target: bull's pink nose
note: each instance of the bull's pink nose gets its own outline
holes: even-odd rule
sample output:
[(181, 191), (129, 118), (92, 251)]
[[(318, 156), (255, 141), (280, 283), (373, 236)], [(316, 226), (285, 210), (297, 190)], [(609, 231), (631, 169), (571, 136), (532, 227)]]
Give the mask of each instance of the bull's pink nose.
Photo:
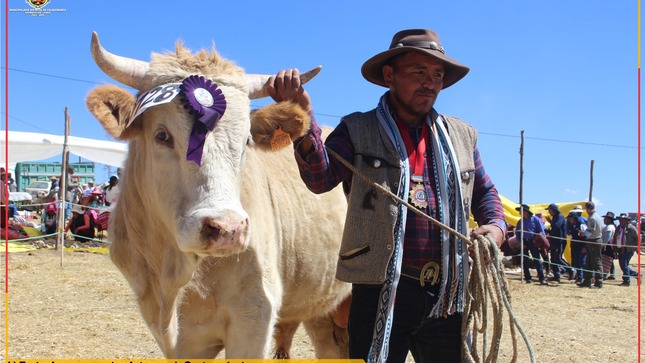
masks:
[(202, 239), (206, 244), (206, 248), (215, 250), (226, 249), (234, 249), (242, 247), (245, 243), (248, 227), (248, 220), (237, 215), (225, 215), (214, 218), (207, 217), (203, 219), (201, 234)]

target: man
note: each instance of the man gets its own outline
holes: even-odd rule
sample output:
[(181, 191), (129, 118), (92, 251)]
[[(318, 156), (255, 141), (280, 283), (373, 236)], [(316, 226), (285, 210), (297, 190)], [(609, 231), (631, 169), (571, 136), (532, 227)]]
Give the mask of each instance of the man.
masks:
[(74, 196), (76, 192), (74, 188), (78, 187), (78, 182), (74, 176), (75, 170), (73, 166), (68, 166), (68, 172), (66, 178), (66, 197), (65, 220), (69, 219), (72, 209), (72, 204), (74, 200)]
[[(571, 247), (570, 245), (572, 263), (571, 264), (572, 268), (573, 268), (569, 276), (570, 280), (575, 278), (577, 284), (582, 283), (583, 279), (582, 269), (586, 262), (587, 253), (586, 250), (586, 238), (584, 235), (584, 231), (586, 228), (587, 219), (581, 215), (583, 211), (581, 205), (576, 205), (567, 217), (567, 225), (566, 223), (567, 234), (571, 236)], [(575, 269), (575, 277), (572, 275)]]
[[(615, 280), (615, 267), (613, 261), (615, 257), (614, 249), (611, 244), (615, 233), (616, 228), (614, 223), (616, 219), (614, 212), (609, 211), (604, 215), (602, 216), (605, 226), (602, 231), (602, 241), (603, 245), (602, 250), (602, 255), (610, 258), (612, 262), (609, 271), (605, 271), (605, 279), (610, 280)], [(603, 261), (605, 258), (603, 256)]]
[(602, 288), (603, 284), (602, 251), (602, 244), (601, 240), (602, 234), (602, 222), (599, 215), (595, 210), (595, 204), (590, 201), (584, 205), (589, 216), (587, 222), (587, 229), (584, 231), (580, 231), (587, 240), (586, 246), (587, 254), (587, 258), (584, 267), (584, 279), (582, 283), (578, 284), (579, 287), (591, 287), (592, 276), (594, 279), (594, 287), (598, 288)]
[[(342, 182), (348, 197), (348, 210), (337, 269), (337, 278), (354, 284), (349, 316), (350, 358), (373, 361), (404, 362), (409, 350), (417, 362), (461, 362), (461, 325), (463, 308), (467, 298), (468, 266), (468, 248), (465, 244), (411, 211), (405, 206), (377, 193), (370, 184), (359, 178), (326, 151), (333, 150), (351, 163), (362, 173), (436, 219), (466, 234), (470, 208), (480, 226), (471, 232), (471, 237), (488, 235), (500, 246), (506, 229), (502, 206), (495, 188), (485, 171), (476, 144), (476, 130), (459, 119), (438, 114), (433, 107), (439, 92), (463, 78), (469, 69), (446, 55), (437, 34), (431, 30), (413, 29), (395, 33), (389, 49), (369, 59), (362, 67), (362, 75), (370, 82), (388, 88), (375, 109), (365, 113), (355, 113), (344, 117), (323, 145), (320, 129), (314, 119), (307, 134), (295, 142), (296, 156), (303, 180), (312, 191), (319, 193), (329, 191)], [(309, 96), (300, 86), (298, 70), (281, 71), (268, 81), (269, 93), (276, 101), (293, 100), (313, 115)]]
[(550, 223), (549, 240), (550, 244), (551, 266), (553, 277), (549, 280), (560, 283), (561, 281), (561, 268), (567, 269), (572, 274), (572, 270), (568, 262), (563, 257), (563, 253), (566, 242), (566, 236), (565, 221), (564, 217), (555, 203), (551, 203), (546, 209), (550, 216)]
[(623, 281), (620, 286), (630, 286), (630, 277), (637, 277), (639, 280), (638, 272), (630, 268), (629, 263), (638, 245), (638, 232), (635, 226), (631, 224), (628, 216), (626, 213), (622, 213), (618, 216), (619, 224), (614, 236), (613, 243), (618, 253), (619, 265), (623, 273)]
[(94, 182), (91, 180), (90, 179), (87, 183), (87, 189), (84, 190), (84, 194), (87, 196), (90, 196), (92, 193), (94, 189)]
[(530, 272), (530, 267), (534, 266), (537, 271), (539, 282), (544, 285), (548, 284), (544, 273), (543, 266), (540, 259), (540, 249), (534, 244), (534, 238), (536, 234), (544, 234), (543, 225), (539, 218), (535, 216), (528, 205), (522, 203), (522, 207), (514, 208), (518, 211), (522, 211), (522, 217), (518, 222), (516, 228), (516, 232), (518, 240), (522, 237), (522, 242), (524, 246), (523, 267), (524, 279), (526, 283), (532, 283), (532, 278)]
[[(4, 167), (1, 167), (0, 170), (0, 227), (5, 228), (7, 224), (8, 216), (7, 209), (7, 205), (9, 201), (9, 196), (8, 187), (6, 183), (6, 171)], [(4, 238), (4, 236), (1, 237)]]

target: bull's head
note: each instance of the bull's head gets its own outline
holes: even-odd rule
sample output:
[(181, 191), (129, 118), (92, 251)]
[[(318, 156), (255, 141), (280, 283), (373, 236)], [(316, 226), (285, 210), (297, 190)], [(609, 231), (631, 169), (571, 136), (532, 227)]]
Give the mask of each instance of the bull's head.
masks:
[[(108, 76), (139, 91), (138, 98), (122, 88), (110, 85), (98, 87), (90, 92), (86, 101), (89, 109), (114, 138), (129, 141), (129, 150), (120, 199), (113, 215), (113, 225), (119, 226), (120, 230), (113, 229), (110, 234), (113, 240), (128, 240), (151, 241), (173, 238), (182, 251), (206, 255), (227, 255), (243, 251), (247, 247), (250, 234), (248, 216), (240, 201), (240, 181), (245, 152), (254, 142), (250, 137), (251, 131), (256, 130), (265, 135), (255, 135), (254, 139), (262, 139), (272, 128), (266, 124), (251, 126), (250, 99), (269, 96), (265, 87), (269, 75), (246, 75), (242, 69), (231, 62), (220, 57), (215, 51), (192, 54), (179, 43), (174, 54), (153, 54), (150, 63), (114, 55), (103, 49), (95, 32), (92, 37), (91, 50), (95, 62)], [(214, 86), (203, 105), (210, 108), (212, 97), (225, 102), (225, 107), (220, 109), (201, 139), (195, 141), (194, 135), (200, 113), (197, 106), (186, 101), (191, 91), (178, 87), (194, 74)], [(279, 110), (257, 112), (264, 121), (276, 115), (297, 120), (293, 130), (286, 130), (295, 138), (307, 130), (309, 119), (306, 113), (296, 105), (286, 104), (270, 106)], [(149, 90), (176, 85), (172, 101), (145, 108), (142, 103), (149, 101)], [(187, 159), (188, 150), (196, 141), (203, 155)], [(318, 73), (320, 67), (302, 74), (300, 82), (305, 83)], [(141, 248), (157, 248), (151, 245)]]

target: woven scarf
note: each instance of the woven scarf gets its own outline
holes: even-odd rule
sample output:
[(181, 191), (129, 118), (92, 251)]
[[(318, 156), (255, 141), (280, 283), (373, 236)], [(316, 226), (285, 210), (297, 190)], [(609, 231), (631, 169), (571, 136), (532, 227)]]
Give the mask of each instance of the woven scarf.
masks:
[[(467, 234), (467, 219), (461, 196), (461, 181), (459, 169), (454, 150), (443, 123), (443, 119), (433, 110), (426, 120), (431, 130), (435, 158), (426, 158), (433, 160), (432, 171), (439, 187), (437, 191), (440, 221), (445, 224), (451, 226), (463, 234)], [(387, 265), (386, 279), (381, 291), (374, 330), (372, 344), (368, 357), (368, 363), (384, 362), (387, 360), (389, 343), (393, 319), (395, 296), (401, 270), (407, 211), (407, 207), (399, 203), (393, 254)], [(468, 276), (467, 249), (464, 243), (441, 229), (442, 257), (442, 275), (440, 292), (437, 303), (428, 317), (446, 316), (463, 310)], [(377, 116), (380, 124), (386, 132), (401, 159), (401, 173), (397, 195), (407, 201), (410, 185), (410, 171), (407, 151), (393, 115), (387, 102), (388, 91), (381, 98), (377, 107)]]

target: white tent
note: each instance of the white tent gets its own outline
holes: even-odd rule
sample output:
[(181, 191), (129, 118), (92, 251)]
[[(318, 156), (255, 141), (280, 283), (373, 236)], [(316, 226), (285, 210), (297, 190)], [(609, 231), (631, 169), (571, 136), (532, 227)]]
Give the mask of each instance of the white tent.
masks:
[[(64, 136), (26, 132), (8, 131), (8, 161), (10, 165), (20, 162), (40, 160), (46, 159), (61, 154), (63, 150)], [(92, 161), (116, 167), (123, 167), (128, 148), (127, 144), (115, 142), (68, 136), (68, 148), (71, 153)], [(4, 131), (0, 131), (0, 147), (2, 148), (0, 161), (0, 165), (4, 165), (7, 157), (5, 153), (6, 136)]]

